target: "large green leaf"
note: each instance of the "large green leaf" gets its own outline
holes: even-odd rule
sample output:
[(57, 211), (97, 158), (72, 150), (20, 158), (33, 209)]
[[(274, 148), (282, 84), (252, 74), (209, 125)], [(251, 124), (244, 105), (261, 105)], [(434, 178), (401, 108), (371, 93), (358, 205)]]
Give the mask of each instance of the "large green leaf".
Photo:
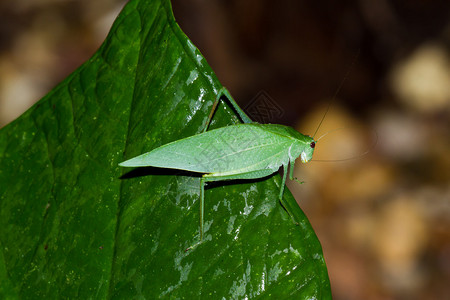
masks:
[[(277, 200), (281, 180), (278, 175), (255, 181), (236, 181), (210, 185), (205, 194), (205, 241), (194, 249), (185, 253), (184, 249), (198, 240), (198, 218), (199, 178), (193, 174), (154, 168), (127, 170), (118, 167), (119, 162), (164, 144), (199, 132), (221, 85), (203, 57), (175, 23), (169, 0), (135, 1), (128, 4), (117, 19), (107, 39), (95, 55), (23, 115), (0, 131), (0, 298), (115, 298), (119, 299), (168, 297), (179, 298), (250, 298), (264, 296), (326, 299), (331, 297), (327, 273), (320, 245), (308, 221), (289, 192), (285, 191), (285, 200), (300, 225), (295, 225)], [(238, 121), (230, 107), (221, 104), (211, 127), (224, 126)]]

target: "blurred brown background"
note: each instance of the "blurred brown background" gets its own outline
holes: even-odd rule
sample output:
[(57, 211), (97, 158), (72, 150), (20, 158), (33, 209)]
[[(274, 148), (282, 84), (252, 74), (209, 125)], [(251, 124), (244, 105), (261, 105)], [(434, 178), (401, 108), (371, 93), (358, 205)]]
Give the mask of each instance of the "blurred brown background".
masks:
[[(358, 157), (350, 161), (312, 162), (306, 165), (297, 164), (296, 175), (304, 184), (290, 183), (290, 188), (315, 229), (323, 246), (335, 299), (450, 299), (450, 2), (446, 0), (425, 1), (421, 0), (397, 1), (378, 0), (328, 1), (281, 0), (277, 1), (235, 0), (173, 0), (174, 13), (181, 27), (205, 56), (223, 84), (227, 86), (239, 104), (251, 111), (258, 107), (256, 118), (264, 114), (265, 121), (293, 126), (303, 133), (313, 134), (340, 84), (345, 79), (316, 137), (334, 129), (343, 128), (325, 136), (316, 146), (315, 160), (335, 160)], [(53, 0), (18, 0), (0, 2), (0, 127), (19, 115), (93, 54), (105, 37), (112, 22), (125, 2), (117, 0), (75, 1)], [(376, 134), (378, 138), (376, 146), (371, 148)], [(359, 158), (368, 148), (369, 154)]]

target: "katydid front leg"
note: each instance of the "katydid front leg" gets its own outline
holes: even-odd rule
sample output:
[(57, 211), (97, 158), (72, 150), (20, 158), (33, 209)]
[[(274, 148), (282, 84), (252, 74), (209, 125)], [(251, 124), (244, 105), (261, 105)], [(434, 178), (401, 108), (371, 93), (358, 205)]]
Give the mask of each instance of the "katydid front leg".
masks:
[[(299, 225), (299, 224), (294, 218), (293, 214), (290, 210), (288, 205), (287, 205), (283, 199), (283, 195), (288, 171), (288, 164), (284, 164), (283, 167), (283, 172), (282, 183), (280, 189), (279, 200), (282, 206), (291, 218), (295, 225)], [(295, 161), (290, 161), (290, 168), (289, 179), (292, 180), (294, 179), (293, 176), (294, 165)], [(296, 177), (295, 180), (297, 180)]]

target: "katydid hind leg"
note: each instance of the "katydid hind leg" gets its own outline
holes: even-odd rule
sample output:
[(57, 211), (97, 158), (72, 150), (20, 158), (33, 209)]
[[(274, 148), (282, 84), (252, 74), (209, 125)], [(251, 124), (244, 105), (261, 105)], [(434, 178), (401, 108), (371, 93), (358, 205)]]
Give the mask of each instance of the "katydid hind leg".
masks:
[(233, 107), (234, 110), (238, 113), (241, 120), (245, 123), (253, 123), (253, 122), (244, 111), (240, 108), (231, 95), (228, 90), (224, 87), (222, 87), (219, 93), (220, 94), (226, 96), (226, 97), (229, 101), (229, 102)]
[(245, 123), (251, 123), (253, 122), (238, 105), (233, 98), (229, 92), (225, 87), (222, 87), (219, 91), (213, 104), (212, 108), (208, 117), (206, 121), (206, 123), (202, 132), (206, 132), (209, 127), (210, 124), (218, 105), (221, 98), (224, 96), (228, 99), (228, 101), (236, 112), (237, 112), (241, 120)]
[(201, 194), (200, 201), (200, 242), (202, 242), (204, 230), (204, 189), (205, 181), (203, 176), (200, 181), (201, 188), (200, 193)]
[(202, 132), (206, 132), (209, 127), (210, 124), (216, 110), (219, 102), (220, 100), (221, 94), (220, 91), (216, 98), (214, 102), (211, 110), (206, 121), (204, 128)]
[(191, 250), (197, 246), (202, 242), (204, 230), (204, 223), (203, 225), (204, 219), (204, 193), (205, 177), (201, 177), (200, 182), (200, 201), (199, 205), (200, 209), (199, 216), (199, 224), (200, 222), (199, 231), (199, 241), (185, 249), (185, 252)]

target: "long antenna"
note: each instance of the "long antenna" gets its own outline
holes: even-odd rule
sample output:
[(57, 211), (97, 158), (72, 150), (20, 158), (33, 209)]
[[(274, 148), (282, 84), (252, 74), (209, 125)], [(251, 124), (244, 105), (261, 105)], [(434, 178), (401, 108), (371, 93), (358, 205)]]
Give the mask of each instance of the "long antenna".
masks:
[[(351, 157), (342, 159), (330, 160), (321, 160), (323, 159), (316, 160), (314, 159), (310, 161), (313, 162), (341, 162), (353, 160), (358, 159), (368, 154), (374, 149), (378, 142), (379, 137), (377, 132), (374, 129), (373, 132), (375, 135), (375, 139), (372, 145), (367, 150), (360, 154), (356, 156)], [(340, 128), (328, 132), (321, 136), (319, 139), (330, 133), (334, 131), (343, 129), (344, 128)]]
[(323, 122), (331, 106), (331, 105), (335, 100), (338, 94), (342, 88), (345, 82), (349, 76), (350, 72), (355, 64), (358, 57), (360, 53), (360, 49), (358, 49), (358, 51), (355, 56), (351, 64), (346, 73), (335, 92), (332, 99), (329, 102), (325, 112), (315, 132), (314, 131), (313, 140)]

